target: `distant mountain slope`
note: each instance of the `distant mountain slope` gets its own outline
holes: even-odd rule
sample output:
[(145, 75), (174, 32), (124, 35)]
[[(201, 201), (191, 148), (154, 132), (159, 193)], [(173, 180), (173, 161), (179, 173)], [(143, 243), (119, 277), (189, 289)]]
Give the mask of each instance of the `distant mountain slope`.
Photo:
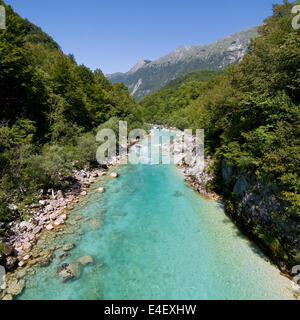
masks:
[(181, 84), (196, 81), (200, 82), (201, 81), (207, 81), (222, 73), (224, 71), (220, 70), (196, 70), (198, 71), (193, 71), (185, 74), (169, 82), (164, 86), (163, 86), (161, 90), (175, 88), (181, 85)]
[(255, 38), (257, 34), (257, 27), (253, 27), (227, 37), (209, 45), (201, 46), (192, 46), (190, 47), (182, 46), (165, 56), (153, 61), (142, 59), (127, 73), (117, 73), (105, 75), (113, 83), (122, 82), (126, 85), (133, 96), (138, 100), (159, 89), (169, 82), (184, 74), (192, 71), (201, 69), (206, 70), (221, 70), (230, 64), (237, 63), (241, 61), (244, 55), (247, 50), (250, 39)]

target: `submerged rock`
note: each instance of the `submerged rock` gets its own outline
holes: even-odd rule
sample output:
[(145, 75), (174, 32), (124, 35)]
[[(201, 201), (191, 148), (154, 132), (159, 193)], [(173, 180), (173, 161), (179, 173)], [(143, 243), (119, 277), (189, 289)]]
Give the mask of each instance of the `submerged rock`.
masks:
[(97, 189), (97, 192), (100, 193), (104, 193), (105, 192), (105, 188), (101, 187)]
[(183, 196), (183, 195), (180, 191), (176, 191), (174, 194), (174, 196), (178, 198)]
[(89, 223), (89, 225), (92, 229), (96, 229), (99, 228), (102, 223), (101, 221), (95, 219), (91, 219)]
[(63, 259), (69, 257), (71, 254), (69, 252), (65, 252), (59, 255), (60, 260), (61, 259)]
[(73, 249), (75, 246), (76, 245), (69, 243), (71, 244), (67, 244), (63, 246), (63, 250), (65, 251), (69, 251)]
[(90, 255), (87, 255), (83, 256), (76, 261), (83, 266), (85, 266), (89, 264), (93, 263), (93, 257)]
[(20, 294), (23, 290), (25, 286), (25, 281), (23, 280), (18, 281), (17, 279), (12, 279), (7, 282), (7, 287), (6, 291), (8, 295), (16, 296)]
[(57, 271), (59, 276), (63, 282), (79, 277), (81, 272), (80, 268), (78, 264), (73, 264), (65, 263), (58, 267)]

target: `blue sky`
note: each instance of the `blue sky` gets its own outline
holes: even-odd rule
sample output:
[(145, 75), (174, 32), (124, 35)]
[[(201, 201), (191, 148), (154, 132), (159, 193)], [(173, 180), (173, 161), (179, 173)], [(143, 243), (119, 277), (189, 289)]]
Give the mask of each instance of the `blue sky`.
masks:
[(141, 58), (153, 60), (162, 56), (182, 45), (197, 45), (208, 44), (233, 33), (262, 23), (265, 18), (272, 14), (272, 3), (281, 3), (281, 0), (213, 0), (153, 0), (149, 1), (141, 0), (87, 0), (83, 1), (69, 0), (3, 0), (12, 6), (19, 14), (39, 26), (59, 43), (65, 53), (73, 53), (78, 63), (83, 64), (92, 69), (101, 68), (105, 74), (119, 71), (126, 72)]

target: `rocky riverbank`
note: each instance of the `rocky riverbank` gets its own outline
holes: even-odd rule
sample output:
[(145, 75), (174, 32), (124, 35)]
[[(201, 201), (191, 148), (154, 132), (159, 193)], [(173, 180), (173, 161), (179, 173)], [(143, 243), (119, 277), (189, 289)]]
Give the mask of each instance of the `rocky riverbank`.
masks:
[[(120, 164), (121, 157), (117, 156), (110, 161), (106, 166), (95, 168), (86, 168), (82, 170), (73, 170), (71, 175), (68, 179), (71, 183), (63, 190), (49, 190), (45, 192), (41, 190), (39, 195), (33, 204), (26, 207), (26, 217), (23, 221), (10, 224), (10, 235), (3, 243), (0, 255), (0, 266), (4, 267), (6, 274), (5, 278), (6, 282), (5, 287), (1, 278), (0, 280), (0, 300), (11, 300), (22, 292), (26, 284), (24, 279), (25, 275), (35, 273), (33, 266), (47, 266), (52, 260), (54, 251), (61, 247), (51, 246), (51, 242), (58, 236), (65, 234), (69, 232), (66, 228), (66, 224), (71, 210), (88, 194), (88, 188), (104, 176), (109, 175), (109, 178), (118, 178), (117, 172), (109, 172), (116, 166)], [(60, 272), (65, 281), (67, 272), (69, 276), (68, 280), (74, 276), (70, 272), (73, 266), (63, 266)], [(77, 265), (80, 270), (85, 263), (87, 257), (83, 257), (85, 260), (79, 261)], [(20, 209), (14, 205), (10, 208), (17, 212)], [(42, 246), (37, 246), (38, 241), (46, 244)], [(104, 192), (104, 188), (101, 188), (101, 192)]]
[[(195, 156), (187, 162), (184, 158), (183, 150), (187, 150), (194, 151), (196, 140), (194, 136), (187, 142), (183, 142), (183, 137), (184, 133), (176, 128), (161, 126), (156, 126), (163, 130), (170, 130), (176, 134), (176, 138), (174, 141), (172, 152), (178, 160), (177, 165), (183, 172), (189, 185), (206, 198), (213, 200), (223, 199), (226, 211), (241, 230), (254, 242), (259, 245), (262, 250), (278, 267), (281, 271), (283, 275), (292, 280), (295, 275), (292, 270), (294, 266), (300, 265), (300, 240), (299, 236), (300, 224), (297, 219), (280, 219), (280, 216), (284, 217), (284, 205), (276, 195), (276, 186), (271, 186), (254, 176), (250, 176), (237, 170), (229, 165), (223, 160), (221, 169), (222, 181), (222, 197), (210, 190), (215, 178), (215, 165), (212, 159), (208, 156), (205, 157), (204, 165), (199, 162), (196, 156)], [(300, 298), (300, 286), (295, 283), (295, 296)]]
[[(200, 162), (195, 152), (196, 148), (196, 138), (197, 137), (193, 136), (189, 139), (183, 140), (184, 132), (176, 128), (172, 127), (161, 126), (159, 127), (165, 130), (168, 130), (176, 134), (176, 138), (173, 140), (170, 151), (174, 156), (176, 166), (181, 169), (186, 178), (186, 180), (194, 190), (201, 194), (204, 197), (209, 200), (213, 200), (215, 201), (221, 198), (219, 195), (210, 190), (210, 186), (214, 179), (214, 174), (213, 169), (214, 165), (213, 160), (209, 157), (204, 157), (204, 164)], [(192, 156), (186, 159), (183, 151), (188, 150)]]

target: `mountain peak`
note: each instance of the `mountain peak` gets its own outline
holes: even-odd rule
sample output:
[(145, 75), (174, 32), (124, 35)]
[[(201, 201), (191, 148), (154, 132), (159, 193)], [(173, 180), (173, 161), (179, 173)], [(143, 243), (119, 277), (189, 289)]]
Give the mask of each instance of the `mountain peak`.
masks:
[(152, 62), (149, 60), (147, 60), (143, 58), (139, 60), (128, 72), (128, 74), (130, 74), (135, 72), (142, 68), (146, 65)]
[(183, 45), (164, 56), (152, 62), (141, 58), (132, 69), (125, 73), (119, 73), (106, 76), (112, 82), (123, 82), (128, 88), (132, 95), (138, 100), (160, 88), (170, 81), (186, 73), (197, 70), (220, 70), (224, 69), (230, 64), (240, 63), (248, 49), (249, 40), (257, 36), (257, 26), (234, 34), (207, 45), (193, 45), (188, 47)]

